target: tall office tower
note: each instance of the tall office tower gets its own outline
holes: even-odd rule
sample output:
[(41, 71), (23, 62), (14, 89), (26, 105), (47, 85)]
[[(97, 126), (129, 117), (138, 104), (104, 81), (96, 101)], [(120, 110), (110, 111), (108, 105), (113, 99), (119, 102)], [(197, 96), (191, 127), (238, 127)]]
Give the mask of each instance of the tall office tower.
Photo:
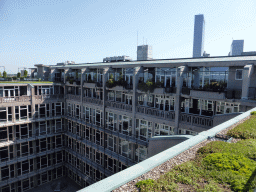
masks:
[(145, 60), (151, 60), (152, 58), (152, 46), (148, 45), (139, 45), (141, 46), (137, 46), (137, 59), (138, 61)]
[(243, 50), (244, 46), (244, 40), (233, 40), (231, 46), (230, 56), (242, 55)]
[(204, 15), (202, 14), (198, 15), (195, 15), (194, 30), (194, 34), (193, 51), (193, 57), (201, 57), (203, 56), (204, 48), (204, 25), (205, 27)]

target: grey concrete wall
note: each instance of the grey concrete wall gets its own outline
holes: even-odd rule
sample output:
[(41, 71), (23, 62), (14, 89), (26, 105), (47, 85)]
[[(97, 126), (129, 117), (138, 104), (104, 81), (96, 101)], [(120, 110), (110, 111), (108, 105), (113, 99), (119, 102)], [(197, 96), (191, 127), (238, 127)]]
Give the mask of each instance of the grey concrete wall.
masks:
[(199, 98), (206, 99), (204, 98), (211, 99), (223, 99), (221, 100), (225, 99), (225, 93), (213, 92), (207, 91), (203, 91), (191, 90), (190, 92), (190, 96), (194, 98)]
[(213, 123), (213, 127), (218, 125), (235, 117), (241, 114), (242, 113), (232, 113), (230, 114), (216, 115), (214, 116)]
[(227, 86), (228, 89), (242, 89), (242, 80), (235, 80), (236, 69), (243, 69), (243, 67), (229, 67), (228, 83)]
[(190, 135), (176, 135), (174, 136), (156, 136), (149, 139), (148, 152), (148, 158), (153, 156), (163, 151), (180, 143), (188, 139), (194, 137)]
[(43, 79), (44, 78), (43, 67), (44, 66), (38, 66), (37, 69), (37, 77)]
[(256, 87), (256, 70), (254, 70), (251, 76), (250, 85), (250, 87)]

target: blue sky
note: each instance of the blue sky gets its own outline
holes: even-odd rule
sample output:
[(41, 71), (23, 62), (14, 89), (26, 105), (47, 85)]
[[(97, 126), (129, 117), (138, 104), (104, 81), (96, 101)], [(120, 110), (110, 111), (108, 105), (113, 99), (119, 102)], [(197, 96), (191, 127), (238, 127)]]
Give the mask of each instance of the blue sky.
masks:
[(244, 39), (244, 51), (256, 51), (256, 38), (255, 34), (256, 28), (256, 2), (253, 0), (208, 0), (197, 0), (151, 0), (132, 0), (128, 1), (118, 0), (107, 1), (99, 0), (11, 0), (0, 0), (0, 57), (1, 61), (0, 66), (5, 65), (7, 73), (17, 73), (19, 67), (32, 67), (36, 64), (42, 64), (51, 65), (68, 60), (78, 63), (95, 62), (102, 61), (103, 57), (127, 55), (136, 60), (137, 32), (138, 32), (139, 45), (148, 42), (146, 43), (153, 46), (153, 59), (179, 58), (192, 57), (194, 21), (194, 15), (199, 14), (204, 14), (205, 20), (205, 51), (213, 56), (226, 56), (230, 50), (232, 39)]

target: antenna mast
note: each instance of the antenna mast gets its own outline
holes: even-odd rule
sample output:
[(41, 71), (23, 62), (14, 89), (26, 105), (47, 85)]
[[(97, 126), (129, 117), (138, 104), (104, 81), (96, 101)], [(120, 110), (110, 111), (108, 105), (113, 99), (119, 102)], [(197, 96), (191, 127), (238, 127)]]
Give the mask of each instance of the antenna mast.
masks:
[(138, 30), (137, 32), (137, 47), (138, 45)]

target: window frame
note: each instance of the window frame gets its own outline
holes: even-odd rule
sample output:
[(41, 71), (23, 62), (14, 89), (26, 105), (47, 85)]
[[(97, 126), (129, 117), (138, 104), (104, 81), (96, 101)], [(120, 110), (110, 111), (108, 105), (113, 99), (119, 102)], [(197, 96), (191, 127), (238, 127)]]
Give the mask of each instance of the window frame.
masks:
[[(243, 80), (243, 69), (236, 69), (235, 78), (235, 80)], [(238, 71), (242, 71), (241, 78), (242, 79), (237, 78), (237, 73)]]

